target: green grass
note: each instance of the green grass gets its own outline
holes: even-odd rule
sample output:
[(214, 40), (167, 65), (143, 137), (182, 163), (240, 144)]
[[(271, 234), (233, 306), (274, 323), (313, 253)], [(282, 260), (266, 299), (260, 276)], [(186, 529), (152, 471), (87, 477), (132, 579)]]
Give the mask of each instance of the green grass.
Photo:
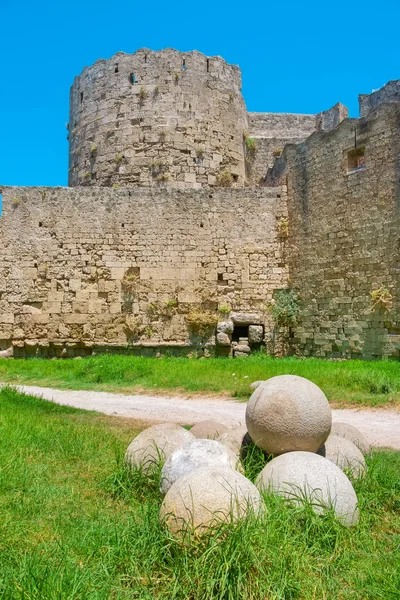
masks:
[[(157, 479), (145, 480), (138, 474), (130, 476), (120, 463), (124, 451), (135, 432), (127, 420), (114, 419), (46, 402), (5, 388), (0, 393), (0, 599), (34, 600), (152, 600), (355, 600), (398, 600), (400, 587), (400, 453), (377, 453), (368, 458), (369, 476), (356, 485), (361, 513), (359, 525), (351, 529), (342, 528), (331, 516), (317, 517), (306, 508), (288, 508), (276, 497), (266, 497), (268, 513), (261, 519), (223, 527), (202, 541), (184, 546), (178, 544), (160, 525), (158, 515), (160, 501), (157, 491)], [(251, 471), (255, 477), (257, 461), (253, 459)]]
[(329, 400), (345, 405), (356, 404), (374, 406), (400, 404), (400, 362), (395, 360), (363, 361), (356, 360), (336, 362), (318, 359), (300, 359), (292, 358), (274, 359), (260, 353), (244, 360), (235, 360), (223, 358), (210, 359), (164, 358), (157, 359), (144, 357), (105, 355), (79, 360), (46, 360), (40, 359), (0, 361), (0, 382), (34, 384), (45, 386), (72, 389), (93, 389), (128, 393), (143, 389), (158, 390), (178, 390), (188, 392), (203, 392), (227, 394), (239, 398), (248, 398), (250, 394), (249, 383), (282, 374), (296, 374), (310, 379), (322, 388)]

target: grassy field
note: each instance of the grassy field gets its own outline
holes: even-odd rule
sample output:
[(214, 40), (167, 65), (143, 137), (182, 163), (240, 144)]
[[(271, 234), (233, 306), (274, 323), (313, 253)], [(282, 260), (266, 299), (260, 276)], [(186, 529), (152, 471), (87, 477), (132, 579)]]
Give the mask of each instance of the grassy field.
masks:
[(79, 360), (45, 360), (37, 359), (0, 361), (0, 381), (10, 383), (32, 384), (69, 389), (98, 390), (128, 393), (144, 390), (170, 390), (182, 392), (204, 392), (226, 394), (239, 398), (247, 399), (250, 394), (249, 383), (282, 374), (296, 374), (310, 379), (323, 389), (329, 400), (344, 406), (354, 404), (374, 406), (385, 405), (400, 406), (400, 361), (347, 361), (335, 362), (326, 360), (289, 358), (275, 359), (259, 354), (244, 360), (235, 360), (222, 358), (210, 359), (164, 358), (157, 359), (142, 357), (105, 355)]
[(268, 513), (262, 520), (246, 522), (234, 527), (227, 526), (199, 543), (182, 547), (169, 536), (158, 521), (159, 499), (156, 480), (144, 481), (128, 474), (122, 467), (121, 460), (128, 443), (136, 433), (129, 422), (52, 404), (5, 388), (0, 393), (0, 599), (34, 600), (104, 600), (108, 599), (173, 600), (399, 600), (400, 583), (400, 453), (378, 453), (368, 458), (369, 474), (365, 480), (356, 484), (361, 515), (359, 525), (351, 529), (342, 528), (330, 517), (317, 517), (306, 509), (290, 508), (274, 497), (266, 498)]

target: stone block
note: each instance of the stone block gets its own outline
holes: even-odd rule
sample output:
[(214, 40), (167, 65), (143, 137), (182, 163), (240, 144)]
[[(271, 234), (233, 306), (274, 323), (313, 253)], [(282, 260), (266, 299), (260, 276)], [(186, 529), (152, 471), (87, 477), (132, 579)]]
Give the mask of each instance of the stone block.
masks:
[(255, 344), (262, 343), (263, 339), (263, 326), (259, 325), (250, 325), (248, 329), (249, 337), (249, 343), (251, 344)]
[(231, 344), (231, 338), (226, 333), (220, 332), (216, 334), (216, 344), (220, 346), (230, 346)]

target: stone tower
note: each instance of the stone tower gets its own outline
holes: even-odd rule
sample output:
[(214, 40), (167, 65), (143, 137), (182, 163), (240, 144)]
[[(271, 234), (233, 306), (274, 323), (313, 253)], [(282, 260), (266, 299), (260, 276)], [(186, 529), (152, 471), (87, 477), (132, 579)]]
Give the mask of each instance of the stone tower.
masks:
[(118, 53), (109, 60), (99, 60), (93, 66), (85, 68), (80, 76), (76, 77), (71, 88), (69, 131), (70, 150), (69, 155), (69, 185), (114, 186), (169, 186), (177, 188), (198, 188), (226, 184), (243, 188), (245, 177), (245, 152), (243, 135), (247, 128), (247, 112), (241, 93), (241, 73), (237, 66), (229, 65), (221, 57), (207, 57), (196, 51), (184, 53), (169, 49), (156, 52), (146, 49), (141, 49), (133, 54)]

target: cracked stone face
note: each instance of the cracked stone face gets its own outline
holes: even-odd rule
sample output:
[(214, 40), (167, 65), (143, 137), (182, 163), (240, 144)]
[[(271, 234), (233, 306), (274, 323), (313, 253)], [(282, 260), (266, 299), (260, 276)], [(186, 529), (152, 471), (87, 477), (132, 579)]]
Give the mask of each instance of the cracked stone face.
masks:
[(261, 343), (263, 340), (263, 326), (259, 325), (250, 325), (248, 329), (249, 341), (250, 344)]

